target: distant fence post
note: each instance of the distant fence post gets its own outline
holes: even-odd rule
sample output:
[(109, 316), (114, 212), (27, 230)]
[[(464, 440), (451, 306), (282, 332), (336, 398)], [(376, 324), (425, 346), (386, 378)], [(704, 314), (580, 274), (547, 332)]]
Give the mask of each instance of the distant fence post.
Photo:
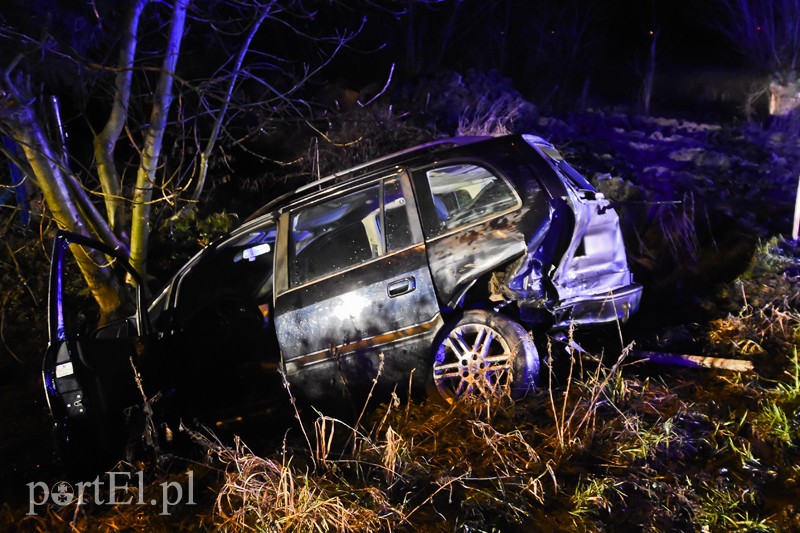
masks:
[(798, 242), (798, 234), (800, 231), (800, 175), (798, 178), (798, 184), (795, 203), (793, 223), (792, 230), (792, 237), (793, 241)]

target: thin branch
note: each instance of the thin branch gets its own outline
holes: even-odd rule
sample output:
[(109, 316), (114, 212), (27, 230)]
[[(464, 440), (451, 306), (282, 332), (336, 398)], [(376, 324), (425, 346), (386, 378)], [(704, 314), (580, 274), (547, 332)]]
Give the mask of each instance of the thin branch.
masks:
[(33, 171), (29, 164), (22, 158), (10, 150), (2, 143), (0, 143), (0, 152), (23, 172), (28, 180), (29, 179), (38, 187), (39, 185), (36, 179)]
[(382, 96), (387, 90), (392, 80), (392, 78), (395, 68), (395, 63), (392, 63), (388, 77), (383, 89), (370, 99), (370, 100), (363, 104), (359, 100), (357, 102), (362, 108), (368, 106)]
[(14, 252), (11, 248), (8, 243), (5, 243), (9, 254), (15, 267), (17, 276), (20, 282), (26, 289), (30, 295), (33, 301), (34, 306), (39, 306), (38, 301), (36, 297), (23, 275), (22, 275), (20, 266), (17, 260)]
[(215, 145), (237, 81), (241, 70), (244, 59), (250, 47), (251, 42), (264, 21), (271, 14), (271, 6), (261, 9), (258, 15), (240, 48), (235, 61), (233, 71), (231, 76), (223, 99), (223, 103), (215, 118), (211, 133), (204, 149), (200, 156), (199, 170), (197, 184), (191, 198), (191, 202), (195, 203), (198, 202), (204, 186), (208, 168), (208, 161)]
[(6, 349), (15, 361), (16, 360), (19, 364), (24, 364), (23, 362), (11, 348), (6, 341), (4, 334), (5, 312), (6, 305), (12, 293), (8, 292), (4, 298), (2, 306), (0, 309), (0, 340)]

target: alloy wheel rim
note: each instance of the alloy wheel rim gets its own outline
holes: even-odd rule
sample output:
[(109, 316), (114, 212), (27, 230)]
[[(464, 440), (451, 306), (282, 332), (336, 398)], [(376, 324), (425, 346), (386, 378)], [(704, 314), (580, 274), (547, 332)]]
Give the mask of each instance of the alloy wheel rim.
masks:
[(464, 324), (453, 329), (439, 348), (433, 367), (434, 383), (445, 398), (451, 399), (466, 395), (495, 395), (510, 383), (512, 370), (512, 355), (507, 341), (492, 327), (481, 324)]

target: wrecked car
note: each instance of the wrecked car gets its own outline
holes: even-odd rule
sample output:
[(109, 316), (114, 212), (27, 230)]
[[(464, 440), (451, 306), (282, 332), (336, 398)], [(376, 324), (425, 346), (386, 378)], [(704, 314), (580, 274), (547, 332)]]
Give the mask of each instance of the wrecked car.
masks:
[(113, 249), (61, 231), (56, 238), (51, 279), (50, 345), (44, 358), (44, 384), (62, 450), (87, 442), (116, 444), (126, 424), (123, 412), (158, 393), (157, 408), (178, 416), (233, 417), (237, 405), (257, 403), (269, 390), (282, 390), (284, 375), (293, 393), (324, 410), (339, 398), (368, 390), (374, 383), (406, 393), (437, 394), (449, 402), (465, 394), (503, 390), (518, 399), (534, 387), (541, 362), (534, 335), (551, 330), (624, 321), (638, 308), (642, 290), (628, 268), (618, 217), (610, 203), (546, 141), (533, 135), (513, 135), (494, 138), (455, 138), (440, 140), (395, 153), (308, 184), (267, 204), (237, 229), (204, 249), (186, 264), (147, 307), (140, 288), (136, 316), (83, 335), (67, 332), (61, 282), (62, 265), (69, 243), (94, 247), (118, 260), (134, 278), (136, 274)]

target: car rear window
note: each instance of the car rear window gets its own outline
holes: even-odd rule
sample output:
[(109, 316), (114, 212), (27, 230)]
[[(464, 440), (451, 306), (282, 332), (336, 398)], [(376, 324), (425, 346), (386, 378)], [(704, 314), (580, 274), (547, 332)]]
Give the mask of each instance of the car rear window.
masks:
[(436, 216), (428, 218), (426, 233), (429, 238), (470, 224), (518, 205), (518, 198), (509, 184), (504, 180), (486, 168), (473, 164), (456, 164), (427, 170), (427, 176)]

